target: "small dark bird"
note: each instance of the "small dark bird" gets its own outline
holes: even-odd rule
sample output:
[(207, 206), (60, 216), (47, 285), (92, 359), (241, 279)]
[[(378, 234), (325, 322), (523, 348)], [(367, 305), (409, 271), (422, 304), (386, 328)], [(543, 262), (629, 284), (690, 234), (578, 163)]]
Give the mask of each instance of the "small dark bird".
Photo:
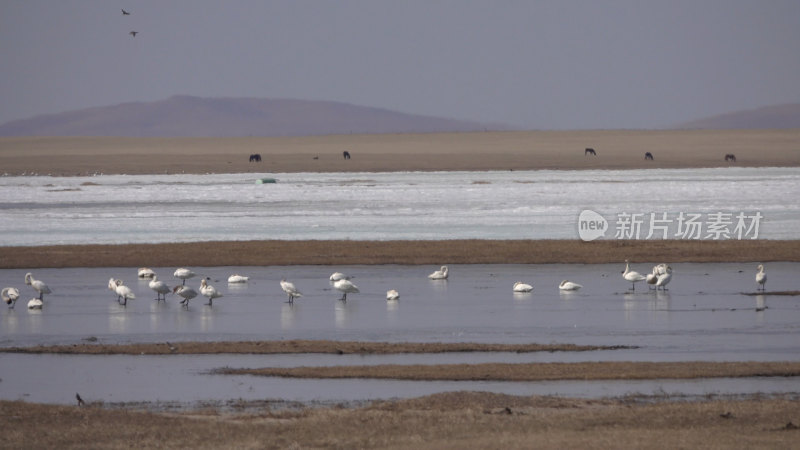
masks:
[(134, 37), (140, 32), (137, 31), (130, 31), (129, 34)]
[(122, 10), (122, 14), (125, 15), (130, 15), (130, 13), (123, 9)]
[(79, 394), (80, 393), (76, 393), (76, 399), (78, 403), (78, 406), (84, 406), (85, 404), (84, 400), (83, 400)]

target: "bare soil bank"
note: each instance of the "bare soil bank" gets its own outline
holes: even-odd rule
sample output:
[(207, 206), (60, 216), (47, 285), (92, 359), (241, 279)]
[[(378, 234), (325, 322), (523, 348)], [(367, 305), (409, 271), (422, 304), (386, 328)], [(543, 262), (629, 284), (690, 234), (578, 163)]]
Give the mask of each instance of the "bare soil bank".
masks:
[(703, 378), (773, 377), (800, 377), (800, 363), (794, 362), (581, 362), (577, 363), (495, 363), (473, 364), (340, 366), (242, 369), (226, 368), (214, 372), (229, 375), (250, 375), (292, 378), (363, 378), (408, 380), (421, 381), (515, 381), (592, 380), (694, 379)]
[(106, 409), (91, 403), (86, 407), (45, 405), (5, 401), (0, 402), (0, 416), (5, 420), (0, 435), (5, 448), (130, 448), (133, 442), (139, 448), (383, 448), (449, 449), (522, 448), (618, 448), (622, 449), (703, 448), (707, 449), (760, 448), (770, 449), (795, 448), (799, 436), (800, 403), (793, 397), (689, 402), (675, 401), (644, 403), (627, 400), (588, 400), (552, 397), (522, 397), (485, 393), (453, 392), (406, 400), (378, 402), (362, 408), (316, 408), (297, 411), (272, 411), (268, 408), (254, 414), (222, 414), (212, 409), (181, 414), (172, 414)]
[[(345, 135), (299, 137), (189, 138), (39, 137), (0, 138), (0, 171), (11, 175), (30, 174), (70, 176), (96, 174), (165, 174), (328, 172), (429, 171), (478, 170), (522, 170), (555, 169), (561, 170), (718, 167), (741, 166), (800, 166), (800, 129), (782, 130), (673, 130), (641, 131), (619, 130), (582, 131), (533, 131), (409, 134)], [(262, 163), (249, 163), (249, 156), (256, 153), (262, 156)], [(725, 162), (725, 154), (736, 154), (737, 163)], [(594, 148), (598, 156), (585, 156), (584, 148)], [(643, 159), (646, 151), (655, 155), (652, 161)], [(347, 150), (353, 158), (346, 160), (341, 156)]]
[(706, 241), (671, 240), (631, 241), (623, 240), (605, 240), (586, 242), (575, 240), (463, 240), (417, 241), (234, 241), (191, 243), (38, 246), (28, 247), (0, 247), (0, 269), (24, 268), (101, 267), (136, 267), (313, 265), (426, 264), (488, 264), (623, 263), (627, 258), (633, 262), (703, 262), (800, 261), (800, 241), (750, 240)]

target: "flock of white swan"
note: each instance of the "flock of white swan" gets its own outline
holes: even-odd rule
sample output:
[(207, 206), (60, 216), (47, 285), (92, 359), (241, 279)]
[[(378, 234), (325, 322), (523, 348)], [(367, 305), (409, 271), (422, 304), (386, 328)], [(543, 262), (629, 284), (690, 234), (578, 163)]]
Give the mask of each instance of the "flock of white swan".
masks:
[[(156, 301), (166, 301), (166, 295), (172, 292), (183, 299), (179, 303), (187, 308), (190, 300), (200, 295), (208, 299), (207, 306), (212, 306), (213, 300), (224, 296), (215, 287), (208, 283), (209, 277), (202, 277), (198, 290), (186, 285), (186, 280), (194, 277), (198, 274), (188, 268), (177, 268), (173, 274), (175, 278), (182, 280), (181, 284), (171, 288), (163, 281), (159, 280), (157, 275), (151, 268), (139, 268), (137, 276), (141, 279), (149, 279), (149, 286), (157, 295)], [(636, 282), (645, 281), (649, 289), (665, 290), (672, 279), (672, 267), (665, 263), (655, 265), (650, 273), (644, 275), (631, 269), (629, 260), (625, 260), (626, 265), (622, 275), (623, 279), (631, 283), (631, 291), (635, 290)], [(44, 294), (53, 293), (47, 284), (34, 278), (30, 272), (25, 275), (25, 283), (38, 293), (38, 297), (31, 299), (27, 305), (29, 309), (42, 309)], [(355, 294), (360, 292), (358, 287), (344, 273), (336, 272), (329, 277), (334, 289), (342, 293), (341, 301), (346, 302), (348, 294)], [(127, 305), (127, 300), (136, 298), (132, 289), (125, 285), (123, 281), (112, 277), (108, 283), (108, 289), (114, 292), (120, 305)], [(283, 278), (280, 282), (280, 287), (287, 294), (289, 303), (293, 303), (296, 298), (302, 297), (302, 294), (295, 284)], [(0, 295), (7, 305), (13, 309), (21, 293), (14, 287), (5, 287)], [(764, 264), (758, 264), (755, 279), (759, 291), (764, 292), (767, 279)], [(442, 266), (427, 277), (432, 280), (447, 280), (449, 275), (448, 266)], [(511, 289), (517, 293), (527, 293), (533, 290), (533, 285), (517, 280)], [(576, 291), (584, 286), (564, 279), (559, 285), (561, 291)], [(233, 273), (227, 280), (229, 284), (246, 283), (249, 277)], [(386, 292), (386, 301), (397, 301), (400, 297), (398, 290), (392, 289)]]

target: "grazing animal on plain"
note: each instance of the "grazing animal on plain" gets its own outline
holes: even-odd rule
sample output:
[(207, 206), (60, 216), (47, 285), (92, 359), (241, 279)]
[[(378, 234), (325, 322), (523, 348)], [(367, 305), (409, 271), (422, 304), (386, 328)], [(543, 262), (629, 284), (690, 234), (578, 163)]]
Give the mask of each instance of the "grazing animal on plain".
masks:
[(249, 158), (249, 162), (261, 162), (262, 159), (260, 154), (251, 154)]
[(347, 160), (349, 160), (351, 157), (350, 153), (348, 151), (344, 151), (343, 154), (343, 158)]
[(645, 155), (645, 160), (654, 160), (653, 154), (650, 152), (646, 152)]
[(760, 263), (757, 267), (757, 271), (755, 279), (758, 285), (758, 290), (765, 291), (765, 286), (767, 279), (767, 275), (766, 275), (764, 266)]
[(725, 161), (728, 162), (736, 162), (736, 156), (733, 154), (726, 154), (725, 157)]
[(592, 148), (585, 148), (585, 156), (587, 155), (591, 155), (596, 156), (596, 151)]

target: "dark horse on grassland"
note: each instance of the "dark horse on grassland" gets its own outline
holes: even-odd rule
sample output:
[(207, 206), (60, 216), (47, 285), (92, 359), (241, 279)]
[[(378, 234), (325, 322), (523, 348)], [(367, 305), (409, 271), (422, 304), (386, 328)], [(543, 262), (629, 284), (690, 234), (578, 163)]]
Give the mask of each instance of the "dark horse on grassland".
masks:
[(249, 162), (261, 162), (262, 159), (260, 154), (251, 154), (249, 158)]
[(351, 157), (350, 153), (348, 151), (344, 151), (343, 154), (343, 158), (346, 159), (350, 159)]
[(587, 155), (591, 155), (596, 156), (596, 151), (592, 148), (585, 148), (585, 156)]
[(726, 153), (725, 158), (726, 163), (727, 161), (736, 162), (736, 156), (733, 154), (727, 154)]
[(646, 152), (645, 155), (645, 160), (653, 160), (654, 158), (652, 153), (650, 152)]

